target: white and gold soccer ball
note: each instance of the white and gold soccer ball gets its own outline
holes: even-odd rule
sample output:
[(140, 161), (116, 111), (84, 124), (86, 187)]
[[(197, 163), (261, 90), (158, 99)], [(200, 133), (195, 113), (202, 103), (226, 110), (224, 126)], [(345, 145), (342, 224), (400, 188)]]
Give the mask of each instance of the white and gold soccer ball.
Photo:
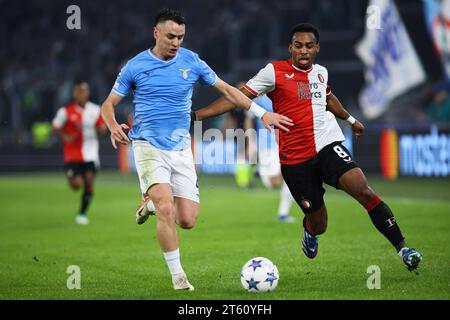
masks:
[(241, 272), (241, 282), (244, 289), (250, 292), (267, 292), (275, 290), (278, 284), (279, 278), (279, 272), (277, 266), (270, 260), (264, 257), (256, 257), (251, 259), (243, 265)]

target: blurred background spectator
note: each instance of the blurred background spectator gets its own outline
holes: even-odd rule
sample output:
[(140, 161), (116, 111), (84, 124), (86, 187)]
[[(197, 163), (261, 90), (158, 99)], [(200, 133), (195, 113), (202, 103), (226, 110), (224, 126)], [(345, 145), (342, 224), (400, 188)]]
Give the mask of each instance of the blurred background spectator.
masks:
[[(370, 126), (411, 122), (427, 124), (433, 121), (448, 122), (448, 93), (439, 92), (430, 106), (426, 108), (426, 99), (429, 86), (442, 80), (442, 67), (433, 50), (433, 44), (425, 26), (423, 5), (420, 1), (394, 0), (412, 41), (427, 76), (427, 82), (395, 100), (387, 112), (374, 120), (365, 119), (358, 104), (358, 95), (364, 83), (364, 66), (353, 49), (365, 32), (367, 1), (335, 0), (273, 1), (251, 0), (244, 1), (232, 0), (189, 1), (164, 0), (146, 1), (142, 0), (126, 1), (69, 1), (31, 0), (24, 2), (0, 0), (0, 17), (2, 21), (0, 51), (0, 170), (7, 170), (13, 163), (16, 168), (31, 166), (31, 162), (23, 159), (23, 154), (46, 154), (45, 161), (39, 162), (39, 157), (34, 158), (34, 166), (49, 167), (60, 164), (58, 139), (45, 133), (46, 123), (50, 122), (56, 110), (70, 100), (73, 83), (82, 75), (90, 85), (92, 102), (101, 103), (109, 92), (119, 71), (129, 58), (153, 45), (152, 27), (154, 14), (163, 7), (173, 7), (183, 12), (186, 18), (188, 32), (183, 45), (197, 52), (223, 79), (231, 83), (250, 78), (270, 59), (283, 59), (287, 57), (288, 34), (293, 25), (307, 20), (321, 29), (321, 51), (316, 62), (326, 66), (329, 70), (331, 86), (348, 110)], [(81, 8), (81, 30), (70, 30), (66, 27), (67, 7), (74, 4)], [(218, 96), (213, 90), (200, 88), (193, 98), (193, 108), (197, 109), (209, 103)], [(104, 166), (117, 167), (116, 153), (108, 146), (109, 140), (105, 136), (101, 150)], [(119, 108), (121, 120), (126, 120), (132, 109), (132, 100), (128, 96)], [(230, 127), (227, 118), (204, 122), (203, 128), (210, 126)]]
[(444, 84), (437, 84), (434, 89), (432, 99), (430, 103), (427, 108), (427, 112), (432, 122), (439, 123), (450, 123), (450, 100), (449, 95), (450, 89)]

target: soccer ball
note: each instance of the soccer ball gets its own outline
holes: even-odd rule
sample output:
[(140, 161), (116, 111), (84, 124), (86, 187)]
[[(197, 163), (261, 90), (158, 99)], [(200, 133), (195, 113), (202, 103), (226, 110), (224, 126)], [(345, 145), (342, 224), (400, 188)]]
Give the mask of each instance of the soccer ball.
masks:
[(276, 266), (273, 262), (266, 258), (262, 257), (255, 257), (244, 264), (241, 271), (241, 282), (244, 289), (250, 292), (264, 292), (273, 291), (277, 286), (279, 279), (279, 274), (278, 270)]

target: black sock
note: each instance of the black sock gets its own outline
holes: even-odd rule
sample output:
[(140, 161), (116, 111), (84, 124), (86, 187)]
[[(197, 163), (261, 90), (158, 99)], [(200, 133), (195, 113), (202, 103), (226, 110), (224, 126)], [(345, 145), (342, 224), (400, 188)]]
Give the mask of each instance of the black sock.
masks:
[(84, 190), (81, 201), (81, 205), (80, 214), (86, 214), (87, 209), (91, 201), (93, 193), (89, 190), (85, 189)]
[(405, 245), (404, 238), (397, 224), (392, 212), (388, 206), (388, 205), (381, 201), (376, 207), (369, 211), (369, 215), (373, 223), (379, 232), (381, 232), (391, 243), (395, 247), (398, 253)]

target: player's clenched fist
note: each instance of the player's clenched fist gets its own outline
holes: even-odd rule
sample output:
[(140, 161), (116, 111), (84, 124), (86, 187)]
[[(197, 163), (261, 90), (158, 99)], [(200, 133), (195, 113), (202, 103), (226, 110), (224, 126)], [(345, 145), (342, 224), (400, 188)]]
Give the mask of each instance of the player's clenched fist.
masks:
[(357, 120), (356, 121), (352, 126), (352, 130), (357, 138), (361, 137), (363, 134), (365, 129), (363, 124)]

